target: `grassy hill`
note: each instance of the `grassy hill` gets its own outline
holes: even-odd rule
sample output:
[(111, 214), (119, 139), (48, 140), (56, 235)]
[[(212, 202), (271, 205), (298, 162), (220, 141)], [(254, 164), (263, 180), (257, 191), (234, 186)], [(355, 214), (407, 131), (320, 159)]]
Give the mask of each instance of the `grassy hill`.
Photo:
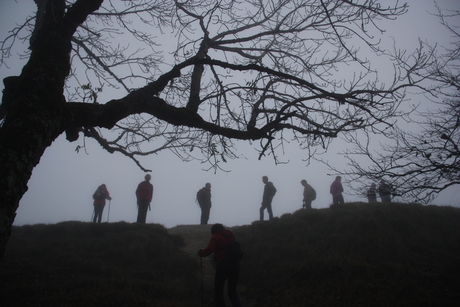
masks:
[[(459, 208), (398, 204), (386, 205), (348, 204), (327, 209), (300, 210), (268, 222), (259, 222), (232, 229), (245, 252), (241, 274), (241, 295), (254, 306), (456, 306), (460, 300), (460, 212)], [(4, 259), (0, 266), (0, 302), (5, 306), (200, 306), (200, 271), (199, 262), (181, 249), (188, 240), (187, 233), (173, 235), (160, 225), (142, 225), (123, 223), (97, 224), (77, 222), (65, 222), (57, 224), (14, 227)], [(203, 241), (208, 242), (208, 233)]]

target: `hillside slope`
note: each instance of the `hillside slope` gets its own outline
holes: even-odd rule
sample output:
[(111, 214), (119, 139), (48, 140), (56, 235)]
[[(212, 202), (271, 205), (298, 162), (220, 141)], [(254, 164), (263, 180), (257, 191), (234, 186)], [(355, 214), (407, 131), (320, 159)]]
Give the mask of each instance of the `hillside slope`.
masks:
[[(455, 306), (460, 299), (460, 208), (398, 204), (386, 205), (348, 204), (328, 209), (301, 210), (267, 222), (255, 222), (251, 225), (232, 228), (245, 253), (242, 263), (240, 292), (247, 306), (359, 306), (420, 305)], [(205, 258), (202, 271), (195, 251), (206, 245), (210, 237), (210, 226), (192, 225), (179, 226), (168, 230), (156, 224), (141, 225), (124, 223), (96, 224), (76, 222), (64, 222), (57, 224), (14, 227), (5, 257), (0, 267), (0, 301), (6, 306), (201, 306), (201, 285), (203, 285), (203, 301), (208, 304), (212, 299), (212, 263)]]
[(284, 216), (269, 223), (259, 221), (234, 231), (246, 250), (242, 280), (248, 287), (247, 295), (257, 300), (259, 306), (443, 306), (457, 306), (460, 301), (460, 212), (459, 208), (400, 204), (348, 204), (328, 209), (302, 210)]

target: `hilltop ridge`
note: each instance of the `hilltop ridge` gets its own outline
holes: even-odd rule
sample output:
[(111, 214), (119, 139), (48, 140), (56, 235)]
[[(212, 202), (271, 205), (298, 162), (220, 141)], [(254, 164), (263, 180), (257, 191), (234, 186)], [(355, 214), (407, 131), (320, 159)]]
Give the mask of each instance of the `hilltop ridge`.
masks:
[[(414, 204), (380, 204), (372, 205), (355, 203), (323, 209), (302, 210), (263, 222), (254, 222), (250, 225), (231, 227), (245, 253), (242, 263), (240, 292), (247, 306), (361, 306), (422, 305), (455, 306), (460, 300), (460, 208), (425, 206)], [(181, 225), (168, 229), (156, 224), (104, 223), (63, 222), (59, 224), (15, 226), (4, 259), (0, 266), (0, 299), (4, 306), (35, 306), (39, 305), (94, 306), (201, 306), (200, 279), (203, 278), (205, 303), (212, 300), (213, 266), (210, 256), (204, 260), (202, 273), (196, 251), (206, 246), (210, 237), (210, 225)]]

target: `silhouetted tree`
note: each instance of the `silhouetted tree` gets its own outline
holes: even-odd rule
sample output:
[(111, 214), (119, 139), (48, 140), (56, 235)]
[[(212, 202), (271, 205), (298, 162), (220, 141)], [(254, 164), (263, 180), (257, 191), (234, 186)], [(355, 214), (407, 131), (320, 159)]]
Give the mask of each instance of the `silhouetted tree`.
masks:
[(438, 7), (438, 16), (445, 27), (450, 33), (453, 39), (443, 52), (436, 56), (437, 60), (431, 67), (427, 75), (430, 86), (424, 88), (426, 97), (430, 102), (428, 109), (417, 112), (417, 116), (412, 116), (412, 120), (401, 121), (392, 128), (388, 128), (384, 135), (389, 139), (385, 141), (381, 140), (380, 146), (376, 146), (375, 137), (367, 133), (349, 134), (345, 138), (349, 144), (355, 144), (354, 148), (343, 152), (348, 159), (349, 169), (344, 171), (337, 168), (333, 168), (339, 173), (347, 176), (348, 180), (359, 194), (365, 190), (365, 186), (385, 178), (396, 189), (395, 194), (408, 201), (414, 201), (428, 203), (440, 192), (449, 187), (460, 184), (460, 43), (460, 34), (458, 26), (454, 26), (448, 22), (459, 21), (460, 11), (443, 11)]
[[(0, 64), (4, 65), (15, 42), (21, 39), (30, 41), (28, 60), (20, 75), (6, 78), (0, 114), (0, 195), (0, 254), (6, 244), (20, 199), (27, 189), (27, 182), (45, 150), (63, 132), (70, 142), (82, 136), (95, 139), (107, 152), (119, 152), (131, 158), (141, 167), (138, 157), (167, 149), (171, 150), (184, 160), (199, 158), (215, 167), (225, 159), (237, 157), (232, 140), (260, 140), (260, 157), (270, 153), (276, 159), (285, 142), (295, 140), (309, 157), (315, 146), (327, 147), (329, 139), (346, 132), (369, 128), (377, 123), (388, 122), (400, 114), (397, 108), (401, 101), (406, 87), (417, 85), (419, 81), (413, 74), (427, 65), (429, 61), (422, 51), (411, 58), (410, 66), (396, 67), (393, 80), (380, 81), (367, 56), (379, 55), (379, 62), (395, 58), (379, 47), (379, 21), (396, 18), (406, 12), (406, 5), (384, 1), (289, 0), (277, 1), (253, 0), (249, 1), (225, 0), (166, 1), (36, 0), (37, 15), (14, 29), (2, 42)], [(109, 94), (113, 97), (101, 102), (101, 96)]]

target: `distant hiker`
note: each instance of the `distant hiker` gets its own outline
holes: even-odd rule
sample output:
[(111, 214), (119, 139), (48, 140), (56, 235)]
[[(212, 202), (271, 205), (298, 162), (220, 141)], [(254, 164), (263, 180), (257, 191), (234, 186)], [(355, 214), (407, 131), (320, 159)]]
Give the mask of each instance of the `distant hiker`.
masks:
[(374, 183), (372, 183), (370, 187), (367, 191), (367, 196), (369, 204), (370, 203), (376, 203), (377, 201), (377, 195), (376, 184)]
[(378, 192), (382, 202), (385, 203), (390, 203), (391, 201), (391, 194), (392, 190), (391, 187), (386, 181), (382, 180), (381, 180), (378, 188)]
[(269, 215), (269, 220), (272, 220), (273, 216), (272, 207), (272, 200), (277, 191), (272, 182), (268, 181), (268, 177), (263, 175), (262, 180), (262, 181), (265, 185), (263, 195), (263, 197), (260, 210), (260, 221), (264, 221), (264, 211), (266, 208)]
[(93, 201), (94, 211), (94, 216), (93, 220), (94, 224), (96, 221), (101, 224), (102, 215), (106, 201), (107, 200), (105, 199), (110, 200), (113, 198), (111, 198), (108, 190), (107, 189), (105, 184), (101, 184), (96, 190), (93, 195), (94, 203)]
[(330, 187), (330, 194), (332, 194), (333, 200), (333, 204), (336, 205), (340, 204), (343, 205), (344, 203), (344, 199), (342, 194), (344, 190), (341, 181), (341, 176), (337, 176), (333, 182)]
[(316, 199), (316, 192), (312, 186), (308, 184), (306, 180), (304, 179), (300, 181), (303, 187), (304, 185), (303, 196), (303, 205), (302, 207), (306, 209), (310, 209), (312, 208), (311, 203), (312, 205), (312, 201)]
[(212, 207), (211, 200), (211, 184), (206, 182), (205, 187), (204, 187), (200, 189), (197, 193), (197, 198), (196, 198), (201, 209), (201, 224), (204, 225), (208, 223), (210, 213), (211, 205)]
[(239, 277), (240, 267), (240, 259), (233, 259), (229, 253), (229, 247), (234, 246), (235, 238), (231, 231), (225, 229), (222, 224), (214, 224), (211, 228), (211, 233), (212, 235), (207, 247), (205, 249), (201, 249), (196, 253), (201, 257), (205, 257), (213, 253), (215, 258), (216, 266), (214, 285), (214, 292), (215, 306), (220, 307), (225, 307), (224, 296), (224, 286), (226, 279), (228, 283), (227, 293), (233, 307), (237, 307), (241, 306), (237, 291), (237, 285)]
[(152, 200), (153, 192), (153, 186), (150, 182), (151, 178), (151, 174), (145, 174), (145, 181), (143, 181), (137, 186), (136, 193), (138, 209), (137, 223), (141, 223), (145, 224), (146, 220), (147, 213), (147, 209), (151, 210), (150, 205)]

